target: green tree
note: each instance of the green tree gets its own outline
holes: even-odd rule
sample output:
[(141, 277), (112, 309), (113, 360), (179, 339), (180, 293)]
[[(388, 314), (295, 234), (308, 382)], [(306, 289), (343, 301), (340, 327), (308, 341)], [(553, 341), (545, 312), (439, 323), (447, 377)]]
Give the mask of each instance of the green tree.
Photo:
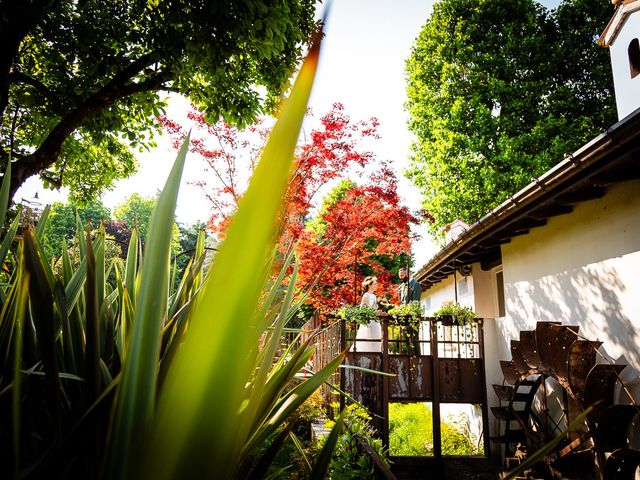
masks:
[(206, 223), (198, 221), (194, 224), (178, 224), (178, 236), (179, 248), (176, 253), (176, 265), (177, 271), (176, 278), (181, 279), (188, 263), (193, 256), (200, 231), (206, 229)]
[[(156, 205), (156, 199), (143, 197), (136, 193), (133, 193), (123, 202), (115, 207), (113, 214), (115, 219), (120, 222), (125, 222), (131, 231), (136, 226), (139, 237), (144, 245), (147, 235), (151, 215)], [(174, 221), (172, 244), (172, 253), (174, 255), (180, 251), (179, 232), (178, 225)]]
[(0, 5), (0, 158), (4, 164), (11, 153), (13, 160), (11, 189), (12, 193), (30, 176), (39, 174), (50, 187), (69, 186), (73, 200), (92, 198), (116, 179), (129, 175), (136, 167), (130, 148), (147, 148), (153, 144), (153, 124), (165, 105), (158, 92), (176, 92), (186, 95), (214, 122), (220, 117), (232, 123), (246, 123), (262, 112), (272, 108), (300, 58), (301, 49), (315, 29), (313, 0), (237, 1), (150, 0), (102, 1), (5, 0)]
[(140, 238), (145, 240), (152, 212), (155, 206), (156, 200), (152, 198), (145, 198), (134, 192), (124, 201), (114, 208), (114, 218), (118, 221), (124, 221), (130, 228), (137, 227)]
[(436, 219), (431, 232), (459, 217), (473, 222), (556, 163), (614, 120), (615, 116), (611, 75), (607, 53), (595, 45), (597, 34), (606, 24), (612, 12), (605, 2), (587, 2), (583, 0), (565, 0), (555, 11), (549, 12), (533, 0), (441, 0), (434, 9), (414, 45), (406, 65), (409, 124), (416, 138), (412, 148), (411, 165), (406, 175), (421, 189), (425, 210)]
[(88, 221), (93, 229), (97, 229), (101, 221), (107, 221), (111, 219), (111, 212), (98, 200), (93, 200), (85, 206), (81, 208), (71, 203), (64, 204), (59, 202), (53, 202), (46, 227), (43, 235), (45, 252), (54, 258), (61, 254), (63, 244), (68, 244), (75, 235), (77, 226), (76, 221), (76, 213), (84, 226)]

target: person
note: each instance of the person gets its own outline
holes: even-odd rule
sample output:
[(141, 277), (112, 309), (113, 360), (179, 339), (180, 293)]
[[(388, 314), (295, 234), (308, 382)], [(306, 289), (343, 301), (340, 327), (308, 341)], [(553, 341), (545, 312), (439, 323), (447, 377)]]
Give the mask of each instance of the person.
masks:
[(405, 267), (401, 267), (399, 270), (399, 279), (403, 282), (400, 294), (400, 299), (402, 304), (407, 304), (413, 301), (420, 301), (421, 292), (421, 288), (420, 283), (413, 278), (409, 278), (409, 270)]
[[(398, 273), (400, 278), (403, 283), (400, 292), (400, 300), (402, 304), (407, 304), (414, 301), (419, 302), (421, 294), (421, 287), (419, 282), (409, 276), (409, 270), (405, 267), (401, 267)], [(412, 330), (410, 331), (404, 331), (402, 336), (407, 345), (411, 345), (411, 348), (413, 355), (420, 355), (421, 350), (419, 338), (420, 336), (418, 332)]]
[[(382, 330), (379, 322), (373, 320), (367, 325), (359, 325), (356, 336), (356, 341), (351, 351), (368, 352), (381, 352), (381, 346)], [(362, 285), (365, 291), (362, 297), (360, 305), (362, 307), (364, 306), (378, 310), (377, 299), (375, 294), (377, 287), (377, 277), (373, 276), (368, 276), (363, 280)], [(378, 340), (376, 341), (365, 341), (367, 340)]]

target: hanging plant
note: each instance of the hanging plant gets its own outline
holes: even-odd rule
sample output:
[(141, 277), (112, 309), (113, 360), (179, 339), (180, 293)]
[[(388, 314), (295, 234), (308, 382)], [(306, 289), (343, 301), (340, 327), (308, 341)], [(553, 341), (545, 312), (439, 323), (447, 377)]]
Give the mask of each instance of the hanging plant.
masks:
[(334, 314), (339, 317), (345, 319), (347, 322), (360, 325), (369, 325), (373, 321), (378, 321), (379, 313), (377, 309), (367, 306), (344, 306)]
[(398, 325), (407, 326), (411, 327), (414, 331), (418, 330), (423, 318), (422, 308), (419, 302), (413, 301), (407, 304), (402, 304), (391, 308), (388, 312)]
[(457, 303), (443, 306), (440, 310), (436, 311), (434, 315), (437, 321), (445, 324), (449, 323), (460, 326), (470, 326), (474, 324), (477, 318), (476, 314), (471, 308), (458, 305)]
[[(416, 301), (395, 306), (388, 311), (392, 321), (395, 325), (391, 325), (389, 331), (389, 348), (392, 353), (407, 354), (414, 356), (420, 355), (419, 336), (420, 326), (423, 319), (423, 314), (421, 304)], [(415, 364), (412, 364), (412, 370)]]

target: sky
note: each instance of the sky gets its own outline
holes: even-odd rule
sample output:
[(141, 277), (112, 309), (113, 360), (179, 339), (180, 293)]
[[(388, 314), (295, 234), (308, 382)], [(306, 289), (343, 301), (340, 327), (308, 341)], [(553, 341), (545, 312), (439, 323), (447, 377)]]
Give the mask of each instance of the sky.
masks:
[[(406, 101), (404, 67), (413, 43), (432, 10), (434, 0), (334, 0), (327, 21), (320, 62), (309, 105), (315, 113), (320, 115), (328, 111), (332, 103), (341, 102), (352, 119), (357, 120), (375, 117), (380, 121), (379, 131), (381, 138), (371, 147), (378, 158), (392, 161), (399, 180), (399, 192), (406, 206), (415, 211), (420, 208), (419, 192), (402, 174), (407, 165), (412, 137), (407, 128), (407, 116), (403, 106)], [(175, 157), (168, 138), (158, 138), (158, 147), (151, 152), (139, 155), (140, 168), (137, 174), (116, 184), (115, 189), (101, 196), (105, 205), (111, 208), (125, 200), (131, 194), (136, 192), (144, 196), (154, 196), (162, 187)], [(210, 207), (197, 187), (187, 183), (202, 177), (202, 169), (196, 158), (187, 163), (176, 212), (178, 221), (189, 224), (199, 220), (206, 221), (210, 214)], [(415, 263), (418, 268), (429, 260), (439, 249), (426, 234), (426, 226), (420, 226), (413, 231), (418, 237), (411, 247)], [(39, 181), (33, 177), (17, 192), (15, 200), (32, 199), (36, 191), (42, 204), (66, 200), (66, 193), (43, 190)], [(187, 102), (173, 99), (169, 112), (185, 110)], [(543, 0), (543, 4), (549, 8), (556, 6), (560, 0)]]

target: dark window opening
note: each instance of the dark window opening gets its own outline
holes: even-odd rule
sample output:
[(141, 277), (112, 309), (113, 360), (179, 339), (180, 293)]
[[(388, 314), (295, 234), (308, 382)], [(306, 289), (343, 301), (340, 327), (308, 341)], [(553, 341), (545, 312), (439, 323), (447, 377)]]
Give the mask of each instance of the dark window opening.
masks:
[(640, 74), (640, 41), (636, 38), (630, 42), (628, 49), (629, 62), (630, 66), (631, 78), (634, 78)]
[(506, 316), (505, 300), (504, 291), (504, 287), (503, 270), (496, 273), (497, 304), (498, 302), (498, 317), (502, 318)]

